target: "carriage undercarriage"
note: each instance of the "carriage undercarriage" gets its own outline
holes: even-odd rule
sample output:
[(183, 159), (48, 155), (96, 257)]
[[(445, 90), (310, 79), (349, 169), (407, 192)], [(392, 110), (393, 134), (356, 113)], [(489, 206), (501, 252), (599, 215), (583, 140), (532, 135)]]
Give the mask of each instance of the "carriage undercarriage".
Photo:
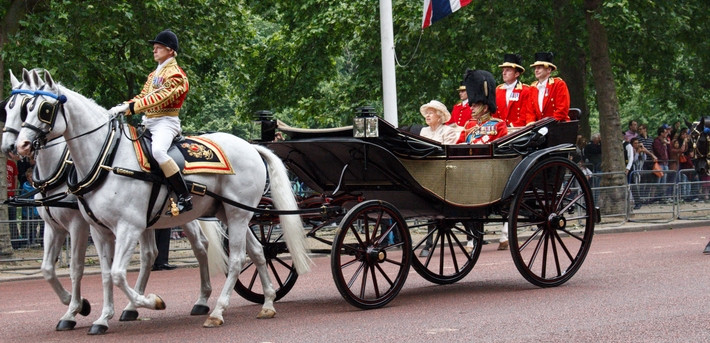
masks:
[[(300, 208), (334, 207), (339, 209), (327, 215), (315, 214), (302, 215), (309, 237), (330, 248), (317, 249), (313, 252), (330, 254), (333, 279), (338, 290), (350, 304), (363, 309), (380, 308), (395, 298), (405, 283), (411, 265), (424, 279), (437, 284), (449, 284), (461, 280), (472, 270), (481, 252), (485, 223), (507, 224), (512, 258), (521, 276), (538, 287), (553, 287), (565, 283), (579, 270), (589, 250), (598, 213), (595, 208), (590, 187), (584, 174), (568, 157), (571, 144), (555, 144), (569, 142), (571, 124), (576, 129), (576, 123), (558, 123), (552, 120), (542, 120), (535, 125), (484, 146), (440, 146), (398, 130), (378, 120), (379, 137), (356, 139), (347, 136), (353, 131), (297, 130), (280, 124), (280, 128), (291, 136), (292, 140), (267, 144), (303, 182), (320, 194), (300, 200)], [(279, 234), (278, 216), (267, 213), (256, 214), (250, 227), (263, 246), (278, 299), (286, 295), (295, 284), (297, 275), (288, 258), (288, 252)], [(258, 303), (264, 299), (254, 266), (247, 264), (234, 290), (249, 300)], [(469, 188), (464, 184), (447, 185), (447, 181), (457, 181), (484, 180)], [(542, 141), (538, 136), (542, 128), (555, 131)], [(478, 167), (473, 178), (460, 171)], [(328, 161), (329, 168), (319, 168), (319, 161)], [(260, 206), (269, 208), (269, 199), (265, 198)], [(426, 246), (430, 254), (420, 256)], [(442, 177), (436, 170), (447, 170)]]

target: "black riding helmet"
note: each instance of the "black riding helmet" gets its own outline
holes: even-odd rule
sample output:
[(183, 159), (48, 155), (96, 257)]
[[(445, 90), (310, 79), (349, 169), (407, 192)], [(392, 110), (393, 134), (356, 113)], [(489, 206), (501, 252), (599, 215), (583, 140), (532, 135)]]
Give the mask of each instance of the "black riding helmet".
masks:
[(157, 43), (161, 44), (170, 48), (176, 52), (179, 52), (178, 38), (177, 38), (176, 34), (169, 29), (166, 29), (158, 34), (154, 40), (148, 40), (152, 44)]

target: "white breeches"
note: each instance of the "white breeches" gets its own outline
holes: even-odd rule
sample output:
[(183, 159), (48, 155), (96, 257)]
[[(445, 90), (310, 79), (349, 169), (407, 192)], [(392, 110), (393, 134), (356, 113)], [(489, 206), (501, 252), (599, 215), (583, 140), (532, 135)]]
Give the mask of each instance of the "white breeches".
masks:
[(148, 118), (144, 116), (142, 120), (143, 125), (152, 133), (152, 154), (158, 164), (162, 165), (167, 162), (172, 160), (167, 153), (174, 138), (181, 133), (181, 123), (178, 117), (169, 116), (154, 118)]

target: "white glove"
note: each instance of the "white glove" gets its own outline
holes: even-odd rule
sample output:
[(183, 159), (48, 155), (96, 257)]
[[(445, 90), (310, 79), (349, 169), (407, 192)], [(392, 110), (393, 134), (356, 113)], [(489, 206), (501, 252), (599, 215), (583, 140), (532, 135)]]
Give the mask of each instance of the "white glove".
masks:
[(115, 106), (109, 110), (109, 114), (114, 115), (121, 114), (127, 112), (129, 109), (129, 103), (123, 103), (116, 106)]

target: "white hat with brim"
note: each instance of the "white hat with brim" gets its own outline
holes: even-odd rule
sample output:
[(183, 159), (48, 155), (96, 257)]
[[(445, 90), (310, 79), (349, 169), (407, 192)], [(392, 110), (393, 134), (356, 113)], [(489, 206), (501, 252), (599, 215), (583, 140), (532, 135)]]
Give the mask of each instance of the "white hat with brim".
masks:
[(434, 100), (433, 100), (428, 103), (421, 106), (420, 109), (422, 116), (426, 116), (426, 111), (430, 108), (441, 113), (443, 118), (443, 122), (445, 123), (449, 121), (451, 117), (451, 115), (446, 106), (442, 103), (438, 101)]

